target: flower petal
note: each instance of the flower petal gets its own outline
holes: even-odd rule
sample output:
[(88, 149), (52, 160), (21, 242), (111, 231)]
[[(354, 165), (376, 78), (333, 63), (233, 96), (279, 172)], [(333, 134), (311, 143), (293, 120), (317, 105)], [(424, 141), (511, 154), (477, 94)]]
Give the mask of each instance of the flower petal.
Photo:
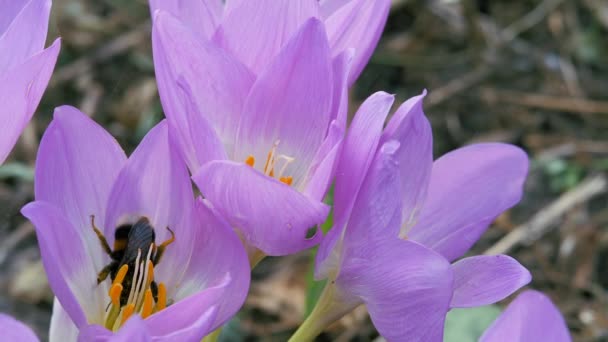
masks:
[(6, 341), (33, 342), (37, 342), (39, 340), (33, 331), (28, 326), (12, 317), (5, 314), (0, 313), (0, 331), (2, 331), (2, 339)]
[(230, 284), (231, 280), (228, 276), (223, 282), (217, 285), (206, 289), (177, 302), (163, 310), (148, 317), (144, 322), (150, 334), (156, 339), (160, 336), (162, 341), (199, 341), (206, 335), (213, 331), (213, 325), (216, 320), (217, 308), (215, 304), (219, 303), (223, 300), (223, 296), (228, 295), (225, 288)]
[(443, 326), (452, 293), (453, 277), (449, 263), (441, 256), (426, 248), (413, 242), (394, 238), (377, 239), (367, 250), (364, 258), (350, 259), (344, 264), (340, 274), (336, 280), (336, 285), (341, 291), (360, 298), (366, 305), (372, 320), (379, 333), (388, 340), (395, 341), (441, 341), (443, 336)]
[(452, 298), (451, 307), (471, 307), (487, 305), (500, 301), (531, 281), (531, 276), (528, 270), (511, 257), (504, 255), (498, 255), (494, 256), (478, 256), (461, 259), (453, 265), (454, 275), (454, 294)]
[[(255, 166), (261, 171), (270, 150), (278, 143), (277, 154), (295, 158), (285, 169), (285, 174), (293, 177), (293, 187), (300, 190), (305, 174), (322, 142), (326, 136), (331, 114), (332, 78), (331, 60), (325, 32), (321, 23), (315, 19), (309, 19), (277, 57), (259, 77), (253, 87), (245, 105), (237, 136), (235, 160), (244, 161), (250, 155), (260, 162)], [(262, 7), (256, 2), (254, 7)], [(299, 2), (288, 1), (293, 4)]]
[(0, 0), (0, 7), (2, 10), (0, 13), (0, 36), (5, 32), (8, 27), (23, 8), (27, 4), (32, 0)]
[(484, 333), (480, 339), (481, 342), (492, 342), (509, 341), (516, 342), (539, 341), (566, 342), (572, 341), (564, 319), (557, 308), (546, 295), (536, 291), (528, 290), (519, 295)]
[(45, 202), (37, 201), (27, 204), (21, 211), (24, 216), (31, 220), (36, 229), (42, 260), (48, 279), (51, 288), (75, 324), (80, 327), (87, 324), (87, 320), (100, 322), (104, 312), (105, 304), (102, 300), (103, 294), (107, 291), (107, 286), (97, 286), (96, 281), (97, 270), (81, 236), (69, 221), (63, 217), (59, 209)]
[(210, 39), (214, 33), (221, 20), (223, 11), (223, 4), (221, 0), (184, 0), (178, 1), (156, 0), (149, 0), (150, 7), (153, 18), (157, 10), (161, 10), (170, 13), (182, 22), (202, 38), (206, 39)]
[(52, 46), (33, 56), (18, 66), (3, 74), (0, 74), (0, 102), (2, 106), (0, 109), (0, 127), (2, 127), (2, 134), (0, 134), (0, 164), (4, 161), (16, 142), (19, 136), (33, 115), (46, 88), (54, 67), (60, 47), (60, 41), (56, 40)]
[[(231, 156), (237, 129), (245, 100), (255, 79), (254, 75), (243, 65), (227, 53), (214, 45), (197, 38), (190, 30), (169, 14), (161, 11), (157, 15), (154, 21), (153, 36), (153, 48), (155, 67), (161, 101), (167, 118), (175, 128), (186, 146), (200, 147), (201, 142), (192, 137), (191, 122), (201, 122), (191, 116), (204, 114), (204, 120), (211, 125), (226, 148), (226, 152)], [(191, 99), (184, 100), (191, 91), (198, 109), (194, 111), (189, 109)], [(182, 77), (190, 90), (184, 94), (184, 87), (177, 82)], [(183, 154), (197, 154), (196, 149)]]
[(424, 114), (422, 107), (422, 103), (426, 90), (419, 96), (413, 97), (402, 104), (389, 122), (383, 133), (380, 144), (390, 140), (397, 140), (401, 145), (393, 158), (399, 166), (400, 184), (395, 184), (399, 188), (399, 196), (403, 199), (402, 208), (401, 236), (405, 236), (416, 221), (418, 214), (422, 208), (426, 195), (431, 174), (433, 162), (432, 133), (430, 124)]
[(353, 84), (369, 60), (379, 40), (384, 28), (389, 13), (391, 2), (390, 0), (378, 0), (374, 1), (364, 0), (352, 0), (333, 12), (325, 21), (328, 35), (333, 54), (336, 55), (349, 48), (353, 48), (356, 50), (348, 83), (349, 86)]
[[(257, 74), (273, 59), (301, 26), (311, 17), (318, 17), (319, 10), (317, 0), (303, 0), (299, 1), (285, 0), (259, 0), (255, 1), (241, 1), (237, 6), (231, 7), (218, 29), (213, 40), (236, 57)], [(311, 44), (308, 48), (314, 48)]]
[(319, 0), (321, 14), (322, 14), (323, 18), (327, 18), (330, 16), (339, 9), (345, 5), (352, 1), (353, 0)]
[[(32, 0), (24, 6), (4, 32), (0, 32), (0, 75), (14, 67), (22, 63), (30, 57), (43, 50), (47, 34), (49, 17), (51, 8), (51, 0)], [(5, 7), (0, 7), (3, 12)]]
[[(144, 216), (148, 218), (155, 229), (157, 245), (171, 237), (168, 227), (175, 233), (175, 241), (166, 250), (162, 261), (154, 270), (159, 279), (178, 279), (182, 275), (183, 265), (187, 263), (193, 248), (193, 230), (191, 229), (194, 212), (194, 196), (187, 169), (169, 141), (167, 122), (163, 120), (147, 134), (128, 160), (118, 176), (109, 197), (106, 221), (106, 237), (109, 243), (113, 244), (115, 227), (126, 222), (132, 223), (140, 217)], [(168, 283), (168, 295), (172, 295), (172, 285)]]
[(146, 326), (140, 316), (134, 315), (120, 328), (116, 334), (114, 334), (105, 328), (99, 325), (90, 325), (80, 330), (78, 337), (78, 341), (83, 342), (93, 341), (100, 342), (106, 341), (111, 342), (147, 342), (152, 341), (152, 338), (147, 330)]
[(250, 276), (251, 271), (248, 258), (242, 243), (229, 225), (217, 216), (212, 211), (203, 200), (198, 200), (197, 205), (197, 225), (192, 227), (195, 231), (194, 242), (195, 248), (185, 271), (184, 277), (180, 282), (180, 288), (176, 294), (176, 301), (212, 286), (216, 286), (225, 280), (228, 274), (231, 280), (224, 290), (231, 295), (223, 298), (220, 302), (216, 303), (218, 310), (212, 329), (220, 326), (237, 313), (243, 304), (249, 290)]
[(76, 232), (86, 243), (86, 248), (92, 257), (97, 272), (102, 269), (107, 261), (103, 259), (101, 245), (91, 226), (91, 215), (95, 215), (95, 225), (101, 228), (106, 227), (104, 217), (107, 202), (112, 185), (126, 159), (124, 153), (114, 138), (100, 126), (84, 114), (73, 107), (64, 106), (56, 108), (53, 120), (47, 129), (41, 141), (36, 162), (35, 179), (35, 200), (48, 202), (59, 209), (64, 217), (70, 221)]
[(49, 341), (52, 342), (63, 342), (76, 341), (78, 336), (79, 330), (74, 323), (67, 312), (63, 308), (56, 296), (53, 302), (53, 308), (50, 322)]
[(193, 178), (204, 197), (210, 201), (219, 214), (226, 218), (233, 228), (241, 231), (243, 237), (249, 245), (257, 247), (268, 255), (282, 255), (291, 254), (311, 247), (317, 244), (322, 236), (319, 232), (310, 238), (306, 238), (308, 229), (324, 222), (328, 212), (328, 207), (319, 201), (311, 199), (288, 186), (262, 174), (256, 170), (245, 164), (226, 161), (213, 161), (203, 166)]
[(305, 184), (306, 188), (304, 193), (311, 198), (321, 200), (324, 198), (329, 186), (333, 179), (344, 136), (344, 129), (339, 125), (334, 120), (330, 126), (329, 134), (319, 149), (307, 173)]
[(520, 149), (511, 145), (496, 143), (470, 145), (447, 154), (434, 162), (427, 198), (417, 223), (408, 234), (409, 238), (433, 249), (444, 255), (451, 261), (463, 255), (478, 239), (488, 226), (497, 216), (517, 203), (521, 198), (523, 184), (527, 175), (528, 165), (527, 155)]
[(333, 91), (334, 91), (331, 114), (332, 112), (332, 120), (336, 120), (340, 127), (346, 128), (348, 111), (348, 85), (347, 83), (354, 54), (354, 49), (348, 49), (333, 59), (333, 76), (334, 86)]

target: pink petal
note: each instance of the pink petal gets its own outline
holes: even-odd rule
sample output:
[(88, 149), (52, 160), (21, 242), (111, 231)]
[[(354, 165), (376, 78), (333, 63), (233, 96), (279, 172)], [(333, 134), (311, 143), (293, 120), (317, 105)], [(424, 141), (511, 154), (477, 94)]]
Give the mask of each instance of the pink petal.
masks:
[(0, 314), (0, 331), (2, 331), (2, 339), (6, 341), (33, 342), (38, 342), (39, 340), (33, 331), (28, 326), (12, 317), (5, 314)]
[(528, 168), (528, 158), (523, 150), (511, 145), (495, 143), (471, 145), (454, 151), (443, 156), (434, 163), (427, 198), (418, 222), (409, 233), (409, 238), (435, 250), (452, 260), (461, 256), (475, 243), (488, 226), (497, 216), (517, 203), (520, 199)]
[(307, 231), (324, 221), (328, 213), (328, 207), (319, 201), (310, 198), (298, 192), (291, 187), (266, 176), (245, 164), (223, 161), (214, 161), (203, 166), (193, 178), (204, 197), (210, 201), (219, 214), (226, 218), (233, 228), (237, 229), (248, 244), (256, 247), (268, 255), (276, 256), (290, 254), (309, 248), (317, 244), (321, 238), (321, 234), (317, 232), (313, 237), (306, 239)]
[(305, 194), (311, 198), (321, 200), (324, 198), (329, 186), (333, 179), (344, 136), (344, 129), (334, 121), (330, 126), (329, 134), (319, 149), (307, 173), (305, 184), (306, 184)]
[(494, 256), (478, 256), (461, 259), (453, 265), (454, 275), (454, 294), (452, 298), (451, 307), (471, 307), (487, 305), (495, 303), (507, 297), (520, 288), (530, 282), (531, 278), (530, 272), (514, 259), (505, 255), (498, 255)]
[(157, 10), (166, 11), (177, 18), (203, 39), (210, 39), (213, 35), (222, 18), (223, 8), (223, 4), (221, 0), (149, 0), (151, 13), (153, 18)]
[(318, 5), (317, 0), (302, 0), (298, 1), (284, 0), (259, 0), (255, 1), (241, 1), (238, 5), (233, 7), (229, 5), (226, 16), (219, 27), (213, 39), (217, 43), (230, 52), (257, 74), (262, 71), (269, 61), (272, 61), (283, 47), (309, 18), (318, 17)]

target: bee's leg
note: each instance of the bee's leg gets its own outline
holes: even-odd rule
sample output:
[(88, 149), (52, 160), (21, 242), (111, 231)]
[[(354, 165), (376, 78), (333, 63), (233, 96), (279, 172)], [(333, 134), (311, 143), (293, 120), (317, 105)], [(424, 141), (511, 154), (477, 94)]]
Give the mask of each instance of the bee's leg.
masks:
[(91, 224), (94, 231), (99, 239), (103, 249), (108, 255), (112, 256), (112, 252), (106, 239), (102, 232), (95, 226), (94, 220), (95, 216), (91, 214)]
[(111, 262), (111, 263), (107, 265), (98, 273), (97, 280), (97, 284), (99, 284), (105, 280), (111, 272), (112, 270), (118, 266), (118, 262), (114, 261)]
[(175, 236), (173, 231), (168, 227), (165, 228), (171, 233), (171, 238), (168, 239), (158, 246), (157, 252), (155, 254), (153, 262), (153, 265), (157, 265), (160, 261), (166, 247), (170, 244), (175, 241)]

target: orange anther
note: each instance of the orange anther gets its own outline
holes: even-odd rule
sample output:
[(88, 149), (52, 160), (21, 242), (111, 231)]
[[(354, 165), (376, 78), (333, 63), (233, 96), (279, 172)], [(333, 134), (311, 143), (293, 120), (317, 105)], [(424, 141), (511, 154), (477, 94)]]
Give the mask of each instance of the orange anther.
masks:
[(280, 181), (286, 184), (287, 185), (291, 185), (293, 181), (293, 177), (291, 176), (287, 176), (289, 177), (280, 177)]
[(148, 275), (146, 283), (149, 287), (149, 284), (151, 284), (154, 278), (154, 267), (152, 261), (148, 260)]
[(128, 271), (128, 265), (126, 264), (124, 264), (119, 270), (113, 282), (113, 284), (122, 284), (126, 275)]
[(152, 293), (150, 289), (147, 289), (145, 292), (142, 311), (141, 312), (141, 317), (145, 319), (147, 317), (152, 313), (153, 305), (153, 298)]
[(251, 155), (250, 155), (246, 158), (245, 163), (251, 167), (253, 167), (255, 163), (255, 158)]
[(166, 299), (167, 301), (166, 292), (166, 288), (164, 284), (165, 283), (159, 283), (158, 286), (158, 300), (156, 304), (156, 311), (160, 311), (166, 307)]
[(123, 311), (122, 316), (121, 324), (124, 324), (130, 317), (133, 314), (135, 310), (135, 304), (131, 303), (124, 307)]
[(116, 283), (111, 286), (111, 287), (109, 291), (109, 295), (111, 299), (113, 305), (118, 306), (120, 305), (120, 298), (123, 288), (123, 287), (120, 283)]

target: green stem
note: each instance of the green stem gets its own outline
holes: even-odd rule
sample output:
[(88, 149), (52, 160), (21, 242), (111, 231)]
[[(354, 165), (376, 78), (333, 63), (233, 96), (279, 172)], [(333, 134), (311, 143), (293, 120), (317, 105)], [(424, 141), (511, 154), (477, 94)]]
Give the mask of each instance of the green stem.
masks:
[(338, 295), (333, 281), (328, 281), (323, 291), (311, 313), (289, 340), (289, 342), (304, 342), (313, 341), (315, 337), (322, 333), (325, 328), (358, 306), (358, 304), (345, 303), (341, 301)]
[(217, 329), (210, 334), (203, 338), (201, 342), (216, 342), (218, 339), (221, 333), (222, 328), (221, 327)]

